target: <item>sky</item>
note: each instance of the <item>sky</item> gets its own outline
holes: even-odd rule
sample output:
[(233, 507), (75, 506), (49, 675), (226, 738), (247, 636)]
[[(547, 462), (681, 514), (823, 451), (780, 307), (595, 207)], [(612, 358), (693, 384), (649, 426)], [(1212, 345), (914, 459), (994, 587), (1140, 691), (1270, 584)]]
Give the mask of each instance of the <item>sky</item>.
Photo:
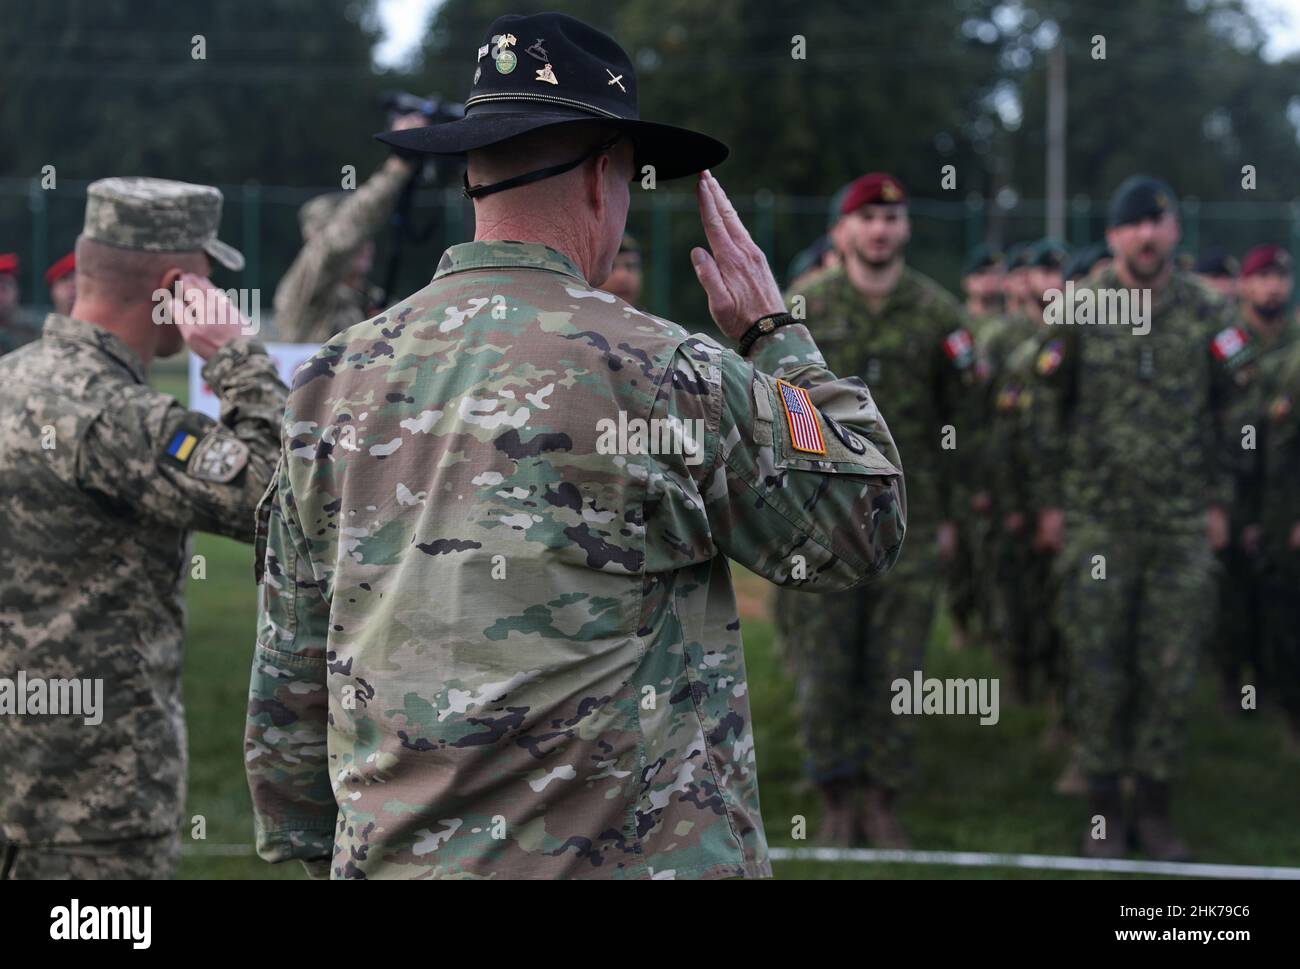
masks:
[[(426, 26), (429, 14), (439, 5), (440, 0), (379, 0), (378, 14), (386, 36), (376, 50), (376, 61), (382, 67), (396, 67), (401, 65), (417, 46)], [(1271, 34), (1266, 57), (1276, 59), (1300, 50), (1300, 0), (1246, 0), (1247, 4), (1270, 29)]]

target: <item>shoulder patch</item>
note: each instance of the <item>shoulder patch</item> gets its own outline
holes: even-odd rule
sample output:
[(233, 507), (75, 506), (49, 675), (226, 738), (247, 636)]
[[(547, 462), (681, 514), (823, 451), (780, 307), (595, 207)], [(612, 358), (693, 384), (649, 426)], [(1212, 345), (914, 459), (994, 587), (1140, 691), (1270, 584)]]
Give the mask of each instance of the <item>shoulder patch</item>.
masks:
[(1212, 352), (1217, 360), (1226, 362), (1231, 360), (1244, 350), (1250, 341), (1250, 336), (1242, 327), (1234, 326), (1220, 331), (1214, 338), (1212, 342)]
[(162, 439), (158, 459), (161, 464), (184, 470), (202, 439), (215, 425), (215, 421), (205, 415), (190, 411), (184, 415), (174, 428), (169, 436)]
[(777, 380), (783, 410), (790, 430), (793, 449), (805, 453), (826, 454), (826, 445), (820, 429), (819, 416), (807, 391), (783, 380)]
[(1048, 343), (1038, 355), (1035, 366), (1038, 374), (1045, 377), (1050, 376), (1058, 370), (1063, 359), (1064, 355), (1063, 340), (1055, 339)]
[(945, 339), (943, 345), (944, 352), (958, 369), (967, 369), (974, 361), (974, 342), (969, 331), (963, 327), (950, 333)]
[(203, 438), (195, 448), (187, 469), (189, 475), (195, 479), (221, 484), (229, 483), (237, 477), (248, 463), (250, 450), (245, 442), (225, 431), (213, 431)]

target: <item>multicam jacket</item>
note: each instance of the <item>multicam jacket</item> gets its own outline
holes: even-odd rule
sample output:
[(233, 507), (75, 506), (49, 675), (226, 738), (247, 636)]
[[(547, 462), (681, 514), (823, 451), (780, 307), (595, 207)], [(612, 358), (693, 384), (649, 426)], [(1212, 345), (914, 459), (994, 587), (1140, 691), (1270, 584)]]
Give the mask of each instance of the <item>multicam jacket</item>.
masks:
[[(793, 324), (759, 340), (750, 360), (591, 287), (568, 257), (536, 244), (477, 241), (448, 249), (430, 286), (326, 344), (297, 374), (286, 415), (280, 470), (263, 506), (264, 575), (246, 735), (246, 759), (262, 857), (328, 863), (333, 878), (507, 877), (704, 878), (769, 874), (742, 640), (728, 557), (774, 581), (821, 590), (846, 589), (891, 567), (904, 535), (904, 500), (898, 453), (866, 386), (830, 374), (806, 328)], [(694, 444), (640, 446), (635, 428), (682, 427)]]

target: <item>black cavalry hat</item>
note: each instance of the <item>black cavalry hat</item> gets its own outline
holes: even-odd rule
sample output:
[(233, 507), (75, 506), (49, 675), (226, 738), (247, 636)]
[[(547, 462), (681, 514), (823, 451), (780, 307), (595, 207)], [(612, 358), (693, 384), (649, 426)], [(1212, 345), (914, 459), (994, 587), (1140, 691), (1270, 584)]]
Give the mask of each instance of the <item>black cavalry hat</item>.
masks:
[(599, 121), (633, 139), (637, 167), (653, 165), (656, 179), (671, 179), (693, 174), (721, 163), (730, 152), (723, 143), (692, 130), (640, 120), (635, 70), (626, 53), (611, 37), (568, 15), (550, 12), (527, 16), (507, 15), (494, 21), (476, 55), (471, 92), (465, 101), (465, 117), (437, 125), (378, 134), (375, 138), (399, 150), (425, 154), (458, 156), (471, 150), (487, 147), (539, 128), (580, 121)]

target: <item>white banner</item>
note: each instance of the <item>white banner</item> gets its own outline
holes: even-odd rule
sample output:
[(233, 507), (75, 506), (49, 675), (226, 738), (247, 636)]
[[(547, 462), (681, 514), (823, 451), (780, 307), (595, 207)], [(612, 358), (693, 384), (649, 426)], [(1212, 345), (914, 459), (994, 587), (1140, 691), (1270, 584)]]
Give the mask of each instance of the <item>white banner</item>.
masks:
[[(204, 362), (195, 354), (189, 353), (189, 409), (201, 412), (215, 419), (219, 419), (220, 401), (214, 391), (204, 382), (201, 373)], [(320, 348), (319, 344), (277, 343), (265, 343), (268, 354), (274, 362), (281, 378), (287, 386), (292, 386), (292, 377), (297, 368)]]

